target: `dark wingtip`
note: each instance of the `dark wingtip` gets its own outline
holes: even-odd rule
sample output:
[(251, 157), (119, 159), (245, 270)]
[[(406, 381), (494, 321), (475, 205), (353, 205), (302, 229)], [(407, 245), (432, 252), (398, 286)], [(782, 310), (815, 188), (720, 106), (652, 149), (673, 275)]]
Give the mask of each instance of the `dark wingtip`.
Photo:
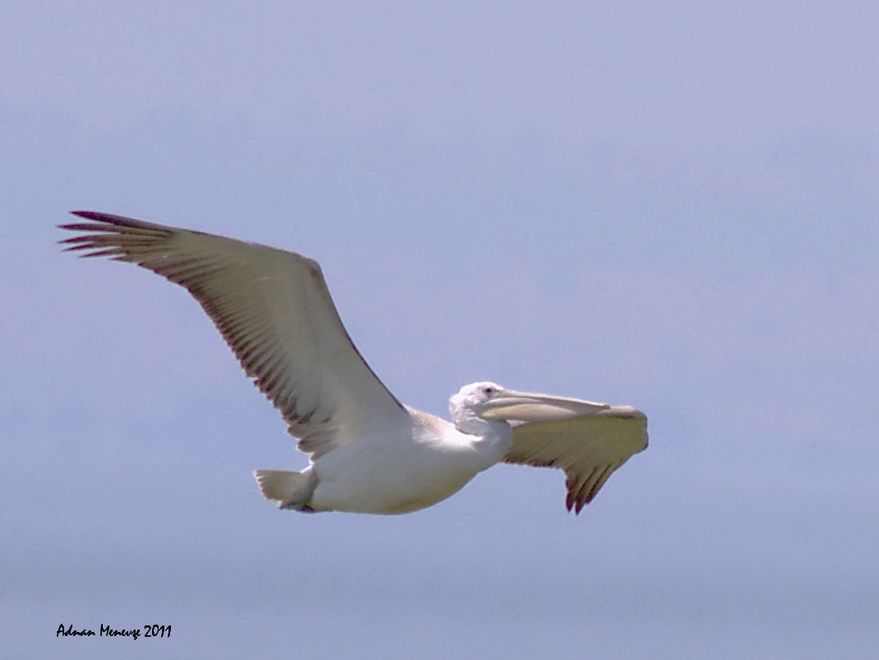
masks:
[[(103, 213), (90, 211), (75, 210), (70, 212), (70, 214), (82, 218), (95, 221), (105, 222), (108, 215)], [(80, 223), (62, 223), (55, 226), (60, 229), (86, 231), (95, 229), (96, 225)]]
[(70, 214), (89, 220), (106, 221), (105, 219), (108, 217), (114, 217), (109, 214), (94, 211), (78, 210), (71, 210)]
[(101, 223), (105, 226), (110, 225), (121, 227), (155, 231), (165, 233), (173, 231), (172, 228), (125, 216), (101, 212), (94, 211), (75, 210), (69, 212), (73, 215), (92, 221)]
[[(94, 212), (77, 210), (69, 211), (70, 214), (80, 217), (90, 219), (95, 219), (94, 216), (98, 214)], [(57, 228), (70, 230), (77, 229), (78, 225), (73, 223), (63, 223), (55, 225)]]

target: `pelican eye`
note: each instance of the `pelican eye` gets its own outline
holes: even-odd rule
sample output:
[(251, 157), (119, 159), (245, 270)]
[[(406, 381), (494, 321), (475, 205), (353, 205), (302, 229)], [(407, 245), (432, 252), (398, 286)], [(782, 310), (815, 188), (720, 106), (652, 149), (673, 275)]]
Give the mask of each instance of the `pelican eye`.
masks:
[(494, 387), (487, 386), (483, 388), (483, 392), (485, 395), (489, 395), (493, 394), (495, 391)]

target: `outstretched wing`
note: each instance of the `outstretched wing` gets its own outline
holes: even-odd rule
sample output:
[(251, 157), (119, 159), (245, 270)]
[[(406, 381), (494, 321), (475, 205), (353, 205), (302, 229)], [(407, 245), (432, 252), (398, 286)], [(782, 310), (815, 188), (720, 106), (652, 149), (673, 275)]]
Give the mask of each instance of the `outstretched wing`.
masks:
[(299, 448), (316, 458), (344, 442), (351, 441), (371, 427), (388, 426), (409, 418), (403, 407), (375, 375), (354, 346), (337, 313), (318, 263), (295, 253), (200, 232), (159, 225), (104, 213), (79, 211), (73, 213), (91, 222), (60, 225), (64, 229), (87, 233), (64, 240), (70, 250), (84, 250), (83, 256), (103, 256), (138, 264), (187, 289), (209, 315), (247, 373), (284, 416), (291, 434), (300, 438)]
[(513, 427), (513, 445), (505, 457), (504, 462), (563, 469), (567, 477), (567, 509), (579, 513), (586, 504), (590, 503), (612, 473), (622, 465), (634, 454), (646, 449), (648, 442), (646, 416), (639, 410), (626, 406), (612, 406), (593, 414), (558, 420), (528, 422)]

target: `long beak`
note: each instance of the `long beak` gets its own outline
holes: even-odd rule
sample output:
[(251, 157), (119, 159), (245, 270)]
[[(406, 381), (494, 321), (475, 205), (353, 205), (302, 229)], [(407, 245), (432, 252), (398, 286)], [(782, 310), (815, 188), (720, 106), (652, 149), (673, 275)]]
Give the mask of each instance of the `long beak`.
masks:
[(536, 393), (521, 392), (504, 389), (493, 398), (482, 404), (478, 414), (482, 419), (531, 422), (560, 420), (595, 414), (610, 408), (609, 404), (595, 402), (573, 398)]

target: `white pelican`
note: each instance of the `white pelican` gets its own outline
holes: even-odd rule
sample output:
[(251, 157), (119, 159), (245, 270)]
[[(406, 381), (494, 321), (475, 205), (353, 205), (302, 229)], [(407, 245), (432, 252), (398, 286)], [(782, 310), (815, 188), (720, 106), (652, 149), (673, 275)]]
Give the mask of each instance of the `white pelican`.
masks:
[(457, 492), (478, 473), (500, 462), (561, 468), (567, 476), (567, 509), (578, 512), (592, 500), (611, 474), (631, 456), (647, 447), (646, 416), (635, 408), (543, 394), (514, 391), (488, 381), (463, 386), (450, 400), (451, 423), (401, 404), (372, 371), (353, 344), (338, 315), (317, 262), (296, 253), (204, 233), (150, 223), (104, 213), (76, 211), (89, 222), (60, 225), (62, 229), (85, 232), (62, 241), (71, 250), (86, 250), (81, 256), (104, 256), (134, 263), (186, 288), (209, 315), (249, 376), (280, 412), (311, 464), (301, 471), (254, 470), (262, 495), (283, 508), (307, 512), (340, 511), (398, 515), (431, 506)]

